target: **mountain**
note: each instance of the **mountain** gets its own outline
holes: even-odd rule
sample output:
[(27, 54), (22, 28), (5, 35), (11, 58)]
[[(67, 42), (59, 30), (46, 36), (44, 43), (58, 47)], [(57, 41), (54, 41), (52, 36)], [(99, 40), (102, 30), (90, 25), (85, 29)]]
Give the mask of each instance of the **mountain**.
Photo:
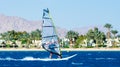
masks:
[[(11, 30), (20, 31), (25, 31), (29, 32), (33, 31), (37, 29), (41, 30), (42, 28), (42, 22), (40, 21), (30, 21), (20, 17), (14, 16), (7, 16), (3, 14), (0, 14), (0, 33), (6, 32)], [(58, 30), (59, 37), (63, 38), (65, 35), (67, 31), (68, 30), (62, 29), (64, 28), (57, 27), (57, 32)]]
[(29, 21), (23, 18), (22, 18), (15, 16), (6, 16), (2, 14), (0, 16), (0, 33), (5, 32), (11, 30), (21, 31), (25, 31), (29, 32), (36, 29), (41, 29), (41, 21)]
[[(11, 30), (20, 31), (25, 31), (29, 32), (33, 31), (37, 29), (41, 30), (42, 28), (42, 22), (40, 21), (33, 21), (27, 20), (23, 18), (15, 16), (7, 16), (3, 14), (0, 14), (0, 33), (6, 32)], [(105, 31), (106, 29), (102, 26), (87, 26), (89, 27), (85, 27), (75, 28), (71, 30), (78, 32), (81, 36), (82, 33), (83, 35), (86, 34), (89, 29), (94, 29), (94, 27), (98, 27), (100, 31), (106, 32)], [(57, 33), (60, 38), (66, 37), (65, 36), (68, 31), (68, 30), (57, 26), (56, 28), (58, 33)]]
[(106, 33), (107, 30), (106, 29), (103, 25), (95, 25), (91, 26), (87, 26), (78, 28), (71, 29), (79, 33), (79, 35), (84, 35), (89, 31), (87, 30), (94, 29), (96, 27), (97, 27), (99, 31)]

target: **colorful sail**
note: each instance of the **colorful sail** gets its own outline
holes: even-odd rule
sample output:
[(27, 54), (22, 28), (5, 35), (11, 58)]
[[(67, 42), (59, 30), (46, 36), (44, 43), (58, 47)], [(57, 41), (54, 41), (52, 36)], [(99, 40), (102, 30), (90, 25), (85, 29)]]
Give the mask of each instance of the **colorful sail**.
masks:
[(43, 15), (42, 20), (43, 18), (42, 31), (42, 47), (46, 50), (52, 53), (60, 55), (60, 46), (58, 42), (58, 37), (56, 32), (55, 27), (53, 23), (52, 18), (51, 18), (49, 13), (49, 9), (43, 9)]

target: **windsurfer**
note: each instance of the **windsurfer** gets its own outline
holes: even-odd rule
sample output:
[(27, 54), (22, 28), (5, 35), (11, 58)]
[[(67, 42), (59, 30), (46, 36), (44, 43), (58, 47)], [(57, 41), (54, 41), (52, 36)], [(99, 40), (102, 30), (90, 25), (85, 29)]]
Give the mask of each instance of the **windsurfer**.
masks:
[(48, 8), (43, 10), (43, 15), (42, 20), (43, 18), (42, 31), (42, 47), (49, 52), (50, 52), (50, 56), (49, 56), (51, 59), (53, 54), (58, 55), (59, 58), (62, 58), (60, 51), (60, 46), (58, 42), (58, 38), (56, 30), (54, 24), (50, 15), (49, 12)]
[[(49, 46), (49, 49), (52, 51), (58, 51), (54, 48), (59, 48), (54, 44), (57, 44), (55, 41), (53, 42), (51, 42)], [(49, 58), (52, 58), (53, 53), (54, 54), (58, 55), (59, 58), (62, 58), (61, 54), (57, 54), (57, 53), (50, 52), (50, 54)]]

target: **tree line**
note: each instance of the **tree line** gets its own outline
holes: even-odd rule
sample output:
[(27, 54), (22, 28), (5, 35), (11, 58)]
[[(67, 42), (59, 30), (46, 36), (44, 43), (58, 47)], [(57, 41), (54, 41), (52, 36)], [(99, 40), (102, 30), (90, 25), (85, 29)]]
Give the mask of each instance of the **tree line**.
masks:
[[(107, 43), (108, 38), (109, 39), (113, 39), (113, 40), (118, 37), (119, 38), (120, 38), (120, 35), (116, 35), (118, 36), (115, 35), (119, 32), (116, 30), (112, 30), (112, 28), (113, 28), (111, 24), (107, 23), (103, 26), (107, 29), (108, 29), (107, 33), (105, 33), (101, 31), (96, 27), (93, 29), (89, 29), (87, 33), (84, 35), (79, 35), (78, 32), (73, 31), (71, 30), (67, 32), (66, 39), (67, 37), (70, 41), (69, 42), (70, 45), (67, 46), (74, 47), (78, 47), (76, 48), (81, 47), (82, 47), (82, 44), (85, 44), (83, 45), (87, 44), (87, 47), (93, 47), (91, 43), (90, 43), (92, 39), (92, 43), (96, 44), (95, 45), (95, 47), (106, 47), (108, 46), (104, 44)], [(119, 47), (115, 44), (118, 44), (117, 42), (113, 41), (112, 43), (112, 47)], [(119, 45), (120, 43), (120, 39), (119, 41)], [(85, 42), (86, 39), (86, 44)]]
[[(113, 28), (111, 24), (108, 23), (103, 26), (108, 29), (107, 33), (105, 33), (101, 31), (96, 27), (93, 29), (89, 29), (87, 33), (84, 35), (79, 35), (79, 33), (71, 30), (67, 32), (66, 36), (64, 37), (68, 39), (68, 41), (64, 41), (60, 40), (60, 44), (61, 43), (63, 48), (75, 47), (74, 48), (82, 47), (81, 43), (82, 44), (85, 44), (85, 41), (86, 39), (87, 47), (92, 47), (92, 45), (90, 43), (91, 39), (93, 43), (96, 44), (95, 47), (102, 47), (100, 46), (104, 47), (106, 46), (105, 43), (106, 43), (106, 39), (112, 39), (110, 38), (115, 39), (116, 37), (120, 37), (120, 35), (116, 36), (116, 34), (119, 32), (116, 30), (110, 30)], [(8, 31), (4, 33), (1, 33), (0, 36), (1, 34), (1, 39), (5, 40), (6, 42), (7, 43), (11, 41), (11, 42), (16, 43), (16, 41), (21, 41), (21, 44), (25, 44), (28, 45), (33, 43), (32, 41), (36, 42), (34, 41), (37, 40), (41, 40), (42, 35), (41, 34), (41, 30), (37, 29), (36, 30), (29, 33), (25, 31), (22, 32), (18, 31), (18, 32), (14, 30)], [(116, 43), (114, 42), (113, 46), (116, 47)], [(113, 37), (111, 34), (111, 33), (114, 35)]]
[(9, 43), (9, 42), (13, 42), (11, 43), (16, 44), (16, 41), (20, 41), (22, 45), (23, 44), (24, 44), (28, 45), (34, 43), (32, 41), (36, 42), (34, 41), (37, 40), (41, 40), (41, 35), (42, 37), (41, 32), (39, 29), (36, 29), (36, 30), (29, 33), (25, 31), (21, 32), (20, 31), (16, 32), (15, 30), (8, 31), (4, 33), (1, 33), (0, 36), (1, 34), (1, 39), (6, 41), (6, 47), (8, 45), (12, 45), (10, 44)]

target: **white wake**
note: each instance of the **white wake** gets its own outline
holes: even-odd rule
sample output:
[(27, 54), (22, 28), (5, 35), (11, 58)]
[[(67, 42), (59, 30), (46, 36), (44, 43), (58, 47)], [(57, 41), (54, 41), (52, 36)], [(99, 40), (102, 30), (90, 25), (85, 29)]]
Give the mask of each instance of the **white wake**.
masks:
[(0, 61), (57, 61), (68, 60), (76, 56), (78, 54), (74, 54), (74, 55), (60, 59), (60, 58), (55, 59), (57, 58), (49, 59), (51, 58), (37, 58), (31, 57), (29, 56), (30, 57), (25, 57), (21, 59), (17, 59), (9, 57), (4, 58), (0, 58)]

